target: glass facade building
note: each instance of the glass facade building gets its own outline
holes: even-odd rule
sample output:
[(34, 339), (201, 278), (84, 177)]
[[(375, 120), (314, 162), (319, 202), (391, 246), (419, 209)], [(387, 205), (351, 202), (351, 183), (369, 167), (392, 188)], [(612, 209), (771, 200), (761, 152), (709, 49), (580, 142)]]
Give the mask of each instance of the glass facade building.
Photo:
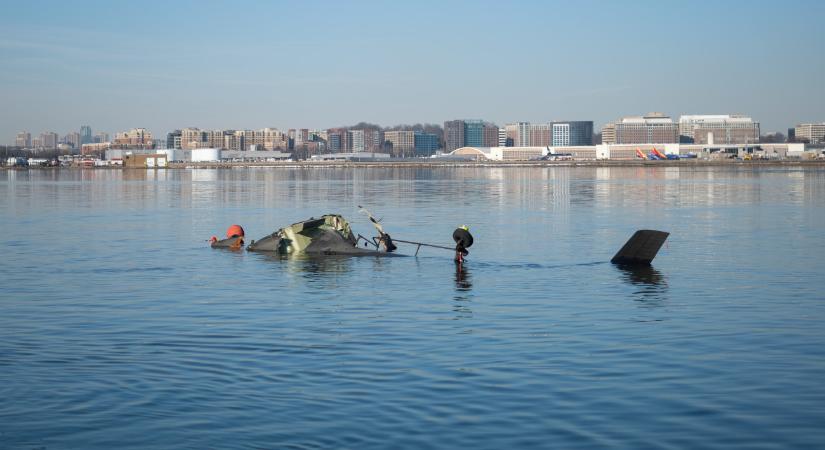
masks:
[(417, 156), (429, 156), (435, 153), (440, 147), (440, 140), (438, 135), (430, 133), (419, 132), (415, 132), (414, 138), (415, 154)]
[(592, 144), (593, 125), (593, 121), (571, 121), (569, 122), (554, 122), (552, 125), (552, 146), (583, 146)]
[(481, 120), (464, 120), (464, 146), (480, 147), (484, 146), (484, 122)]

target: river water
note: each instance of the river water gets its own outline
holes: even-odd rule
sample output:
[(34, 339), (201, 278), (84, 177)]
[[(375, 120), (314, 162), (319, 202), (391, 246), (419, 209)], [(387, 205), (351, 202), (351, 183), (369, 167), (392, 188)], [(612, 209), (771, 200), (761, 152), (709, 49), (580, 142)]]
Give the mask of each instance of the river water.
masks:
[[(825, 438), (825, 169), (802, 167), (426, 168), (119, 170), (0, 171), (0, 449), (219, 448), (822, 448)], [(466, 223), (476, 239), (467, 261), (459, 271), (446, 250), (422, 249), (418, 257), (299, 259), (209, 249), (206, 240), (238, 222), (253, 239), (285, 225), (325, 213), (342, 213), (362, 235), (375, 235), (357, 204), (373, 210), (393, 237), (449, 245), (453, 229)], [(628, 271), (606, 263), (636, 229), (669, 230), (671, 236), (648, 271)], [(416, 249), (400, 245), (402, 254)]]

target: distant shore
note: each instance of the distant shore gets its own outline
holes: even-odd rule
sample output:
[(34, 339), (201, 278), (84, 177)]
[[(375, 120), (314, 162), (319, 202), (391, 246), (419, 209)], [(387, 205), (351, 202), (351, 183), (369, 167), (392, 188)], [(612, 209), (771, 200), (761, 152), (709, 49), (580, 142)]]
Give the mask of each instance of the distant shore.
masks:
[[(739, 167), (743, 168), (804, 166), (809, 167), (825, 167), (825, 160), (753, 160), (749, 161), (733, 160), (682, 160), (643, 161), (622, 160), (572, 161), (514, 161), (510, 162), (494, 161), (376, 161), (372, 162), (330, 161), (261, 162), (201, 162), (169, 163), (166, 168), (155, 168), (156, 170), (206, 168), (214, 169), (229, 168), (427, 168), (431, 167), (438, 168), (525, 167), (675, 167), (684, 168), (707, 167)], [(131, 170), (145, 170), (150, 168), (125, 168), (121, 166), (108, 166), (86, 167), (77, 166), (59, 167), (9, 167), (3, 166), (0, 170), (25, 170), (30, 169), (43, 170), (66, 169)]]

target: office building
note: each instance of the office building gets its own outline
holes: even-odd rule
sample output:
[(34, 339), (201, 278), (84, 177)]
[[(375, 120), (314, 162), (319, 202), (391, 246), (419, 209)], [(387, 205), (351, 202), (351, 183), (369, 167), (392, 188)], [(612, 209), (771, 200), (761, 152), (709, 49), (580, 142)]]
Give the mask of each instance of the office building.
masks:
[[(497, 146), (502, 147), (508, 146), (507, 133), (506, 128), (503, 127), (498, 129), (498, 139)], [(513, 144), (509, 145), (510, 146)]]
[(166, 142), (166, 149), (181, 149), (182, 137), (182, 130), (174, 130), (174, 131), (167, 133)]
[(601, 144), (611, 144), (616, 142), (616, 131), (615, 126), (617, 125), (613, 122), (604, 125), (601, 130)]
[(32, 140), (31, 135), (28, 131), (23, 131), (16, 134), (15, 145), (18, 147), (26, 148), (30, 148), (32, 145)]
[(71, 132), (64, 138), (64, 142), (70, 145), (75, 149), (81, 149), (81, 142), (82, 134), (77, 132)]
[(435, 153), (440, 147), (440, 139), (437, 134), (420, 132), (414, 132), (414, 138), (415, 156), (429, 156)]
[(570, 121), (568, 122), (552, 122), (552, 146), (556, 147), (561, 146), (584, 146), (592, 144), (593, 134), (593, 121)]
[(749, 117), (738, 115), (682, 115), (679, 120), (679, 142), (701, 144), (728, 144), (754, 142), (758, 142), (760, 134), (760, 124)]
[(59, 138), (57, 133), (51, 132), (45, 132), (40, 134), (39, 139), (39, 147), (46, 149), (53, 149), (57, 148)]
[(483, 127), (483, 134), (482, 145), (486, 147), (491, 147), (498, 146), (499, 138), (499, 129), (496, 125), (489, 123), (485, 123)]
[(649, 113), (649, 115), (626, 117), (619, 121), (606, 125), (602, 130), (602, 143), (607, 144), (629, 144), (652, 143), (679, 143), (679, 127), (671, 118), (661, 113)]
[(482, 146), (484, 138), (484, 122), (481, 120), (464, 120), (464, 146)]
[(547, 123), (541, 123), (539, 124), (529, 124), (528, 129), (527, 144), (521, 144), (522, 146), (535, 147), (545, 147), (551, 144), (551, 124)]
[(351, 145), (349, 137), (349, 132), (344, 128), (335, 128), (327, 130), (328, 141), (328, 148), (330, 153), (338, 153), (347, 152), (351, 149)]
[(825, 122), (821, 123), (814, 123), (800, 124), (795, 127), (794, 132), (795, 139), (802, 141), (806, 141), (811, 144), (820, 144), (825, 143)]
[(414, 131), (386, 131), (384, 134), (385, 141), (392, 143), (392, 155), (395, 157), (405, 157), (410, 156), (414, 153), (415, 147), (415, 140)]
[(99, 132), (94, 135), (93, 139), (93, 143), (104, 143), (109, 142), (109, 134), (105, 132)]
[[(92, 131), (91, 127), (87, 125), (80, 126), (80, 141), (81, 145), (93, 142)], [(79, 146), (75, 148), (80, 148)]]
[(305, 128), (303, 129), (297, 129), (295, 133), (295, 145), (301, 145), (305, 142), (309, 141), (309, 130)]
[(530, 142), (531, 128), (531, 124), (528, 122), (519, 122), (505, 125), (507, 139), (512, 141), (512, 146), (519, 147), (524, 147), (529, 146)]
[(383, 132), (379, 129), (363, 129), (364, 137), (364, 147), (366, 152), (376, 153), (381, 151), (384, 141)]
[(465, 130), (464, 120), (453, 120), (444, 122), (444, 128), (445, 150), (449, 152), (464, 146), (465, 138), (464, 134)]

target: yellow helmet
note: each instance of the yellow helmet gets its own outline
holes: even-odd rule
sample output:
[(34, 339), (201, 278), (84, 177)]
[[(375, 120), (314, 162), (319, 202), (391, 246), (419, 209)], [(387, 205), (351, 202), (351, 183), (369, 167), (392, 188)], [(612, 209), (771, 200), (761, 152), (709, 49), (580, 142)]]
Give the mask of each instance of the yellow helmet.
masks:
[(465, 231), (469, 231), (469, 227), (466, 225), (462, 225), (458, 228), (465, 230)]

